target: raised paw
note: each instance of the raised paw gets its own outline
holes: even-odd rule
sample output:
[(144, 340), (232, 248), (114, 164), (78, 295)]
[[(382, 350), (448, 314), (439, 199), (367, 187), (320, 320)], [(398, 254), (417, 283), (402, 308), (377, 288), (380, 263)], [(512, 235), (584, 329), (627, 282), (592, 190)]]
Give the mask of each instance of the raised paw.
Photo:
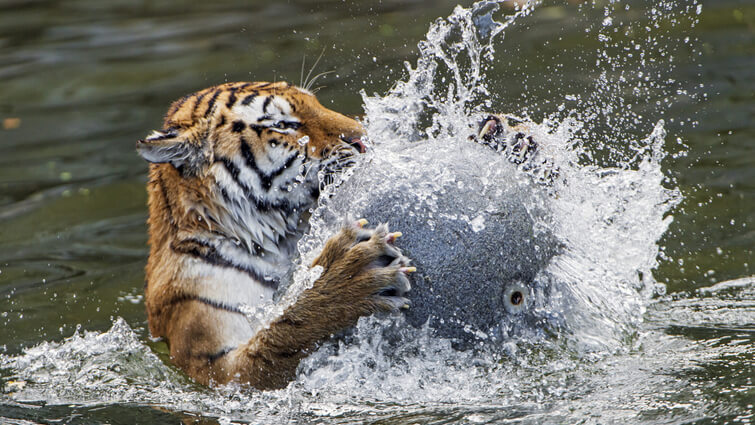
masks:
[(504, 151), (507, 147), (505, 139), (507, 131), (501, 119), (494, 115), (489, 115), (481, 120), (478, 124), (475, 134), (469, 137), (469, 139), (490, 147), (499, 152)]
[(328, 240), (319, 256), (313, 262), (310, 266), (321, 266), (327, 270), (334, 261), (343, 257), (348, 250), (358, 242), (369, 239), (373, 231), (364, 227), (369, 223), (366, 219), (354, 220), (348, 217), (339, 232)]
[(484, 145), (490, 146), (498, 152), (502, 152), (506, 154), (510, 161), (516, 164), (521, 164), (534, 156), (537, 151), (537, 143), (532, 137), (525, 134), (519, 126), (511, 126), (496, 115), (489, 115), (481, 120), (478, 125), (477, 134), (471, 138)]
[(531, 175), (541, 182), (549, 184), (558, 176), (558, 168), (554, 166), (552, 161), (539, 153), (540, 149), (536, 140), (529, 134), (526, 125), (519, 121), (510, 124), (510, 118), (504, 118), (494, 115), (488, 115), (478, 123), (476, 135), (470, 137), (470, 139), (489, 147), (503, 154), (511, 162), (519, 166), (524, 171)]
[(313, 264), (322, 266), (324, 270), (314, 289), (329, 295), (334, 309), (356, 318), (378, 311), (393, 311), (409, 307), (410, 303), (405, 296), (411, 287), (408, 275), (417, 269), (409, 265), (410, 261), (394, 244), (395, 240), (401, 236), (401, 232), (390, 232), (387, 225), (383, 224), (373, 229), (364, 228), (364, 222), (349, 222), (341, 231), (327, 242), (323, 251)]

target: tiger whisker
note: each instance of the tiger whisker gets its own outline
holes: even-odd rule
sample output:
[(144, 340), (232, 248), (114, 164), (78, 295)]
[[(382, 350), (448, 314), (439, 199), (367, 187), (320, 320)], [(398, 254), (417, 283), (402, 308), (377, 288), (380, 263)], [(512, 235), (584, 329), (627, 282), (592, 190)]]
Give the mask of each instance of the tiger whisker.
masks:
[(306, 54), (304, 54), (303, 57), (300, 73), (300, 82), (299, 87), (304, 87), (303, 80), (304, 82), (304, 72), (306, 60)]
[(321, 77), (335, 72), (334, 70), (329, 70), (331, 71), (325, 71), (314, 76), (308, 83), (306, 89), (310, 91), (311, 88), (317, 80)]
[[(308, 82), (307, 87), (308, 90), (312, 90), (312, 88), (317, 80), (321, 77), (335, 72), (335, 70), (331, 70), (329, 71), (325, 71), (316, 75)], [(313, 89), (316, 90), (320, 90), (323, 86)]]
[(309, 85), (310, 84), (309, 79), (312, 73), (318, 64), (320, 60), (324, 54), (325, 50), (324, 46), (320, 54), (304, 80), (304, 84), (301, 86), (306, 89)]

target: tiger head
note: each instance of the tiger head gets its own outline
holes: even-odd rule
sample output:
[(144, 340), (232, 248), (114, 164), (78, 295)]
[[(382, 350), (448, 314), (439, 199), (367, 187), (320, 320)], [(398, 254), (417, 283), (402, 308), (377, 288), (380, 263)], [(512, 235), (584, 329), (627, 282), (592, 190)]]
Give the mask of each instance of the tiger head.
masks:
[(210, 88), (188, 95), (173, 103), (165, 117), (163, 130), (154, 132), (144, 140), (137, 141), (137, 150), (148, 161), (154, 163), (170, 163), (187, 176), (204, 176), (215, 161), (253, 154), (256, 167), (270, 171), (277, 165), (277, 158), (288, 153), (301, 154), (305, 159), (319, 161), (354, 151), (364, 152), (365, 147), (360, 138), (364, 132), (363, 127), (356, 121), (321, 105), (315, 96), (306, 90), (281, 82), (263, 83), (230, 83)]
[[(291, 233), (297, 211), (308, 208), (318, 196), (322, 185), (332, 180), (332, 175), (351, 164), (357, 154), (366, 151), (361, 139), (365, 131), (357, 121), (326, 108), (308, 91), (283, 82), (261, 83), (228, 83), (191, 94), (173, 103), (165, 117), (163, 129), (137, 142), (137, 149), (141, 156), (151, 163), (151, 185), (160, 186), (164, 194), (155, 197), (177, 198), (183, 210), (180, 215), (191, 215), (209, 219), (208, 227), (214, 225), (213, 231), (227, 227), (234, 238), (261, 244), (263, 239), (273, 239), (271, 246), (276, 243), (274, 234)], [(242, 234), (248, 232), (264, 232), (256, 235)]]

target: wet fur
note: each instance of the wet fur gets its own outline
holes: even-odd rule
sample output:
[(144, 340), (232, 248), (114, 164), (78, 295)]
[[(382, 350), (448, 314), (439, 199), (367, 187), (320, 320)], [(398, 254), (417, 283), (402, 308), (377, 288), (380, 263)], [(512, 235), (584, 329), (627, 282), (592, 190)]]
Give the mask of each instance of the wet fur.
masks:
[[(319, 280), (268, 326), (260, 329), (242, 313), (244, 308), (271, 301), (274, 292), (291, 265), (296, 243), (307, 228), (308, 210), (315, 205), (322, 182), (317, 179), (318, 173), (332, 174), (347, 166), (356, 151), (348, 142), (362, 135), (363, 129), (356, 121), (323, 107), (308, 91), (283, 83), (230, 83), (193, 93), (173, 103), (165, 118), (163, 129), (136, 143), (138, 152), (149, 162), (149, 234), (150, 254), (146, 268), (145, 302), (151, 334), (168, 340), (172, 361), (201, 384), (237, 382), (261, 389), (283, 388), (294, 376), (299, 363), (319, 342), (355, 323), (360, 316), (401, 308), (408, 302), (401, 295), (409, 289), (405, 266), (409, 262), (391, 243), (392, 237), (385, 226), (370, 231), (350, 222), (328, 242), (314, 264), (324, 268)], [(299, 143), (307, 135), (308, 143)]]

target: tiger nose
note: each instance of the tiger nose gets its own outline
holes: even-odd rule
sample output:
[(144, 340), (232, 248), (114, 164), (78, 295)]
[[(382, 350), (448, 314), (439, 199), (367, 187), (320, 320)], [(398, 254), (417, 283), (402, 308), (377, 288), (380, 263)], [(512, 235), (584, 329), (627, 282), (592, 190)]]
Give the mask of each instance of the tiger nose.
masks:
[(349, 145), (356, 149), (361, 153), (365, 153), (367, 149), (360, 137), (356, 136), (352, 137), (341, 137), (341, 139)]

